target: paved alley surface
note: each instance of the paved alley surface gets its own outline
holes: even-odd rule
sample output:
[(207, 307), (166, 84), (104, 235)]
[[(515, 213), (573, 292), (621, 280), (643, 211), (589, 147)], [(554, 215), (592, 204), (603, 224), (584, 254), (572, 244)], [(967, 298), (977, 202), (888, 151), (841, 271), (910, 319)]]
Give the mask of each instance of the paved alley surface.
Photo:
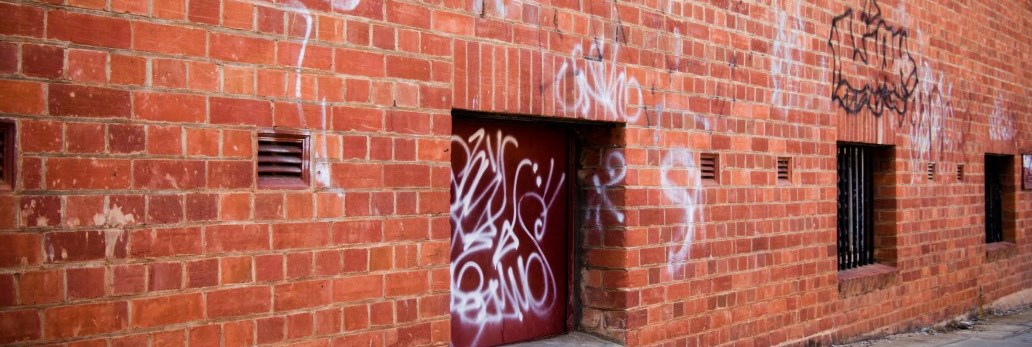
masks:
[(1032, 308), (1027, 308), (1021, 311), (1001, 316), (990, 316), (982, 320), (971, 322), (975, 324), (966, 329), (957, 328), (944, 331), (930, 329), (923, 329), (919, 332), (891, 335), (883, 338), (857, 342), (845, 346), (856, 347), (933, 347), (1032, 347)]

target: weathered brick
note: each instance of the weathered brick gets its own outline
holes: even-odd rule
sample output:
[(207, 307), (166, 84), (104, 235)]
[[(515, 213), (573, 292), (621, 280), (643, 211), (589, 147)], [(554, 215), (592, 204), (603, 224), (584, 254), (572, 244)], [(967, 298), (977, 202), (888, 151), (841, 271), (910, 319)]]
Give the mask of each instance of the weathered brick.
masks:
[(132, 26), (133, 34), (133, 48), (137, 50), (170, 54), (204, 57), (206, 50), (206, 31), (199, 29), (193, 29), (181, 26), (156, 24), (144, 22), (133, 22)]
[(205, 108), (205, 97), (196, 95), (153, 93), (138, 92), (133, 94), (134, 103), (133, 106), (133, 113), (135, 117), (139, 119), (174, 122), (193, 123), (203, 123), (206, 117)]
[(41, 321), (39, 311), (34, 309), (28, 310), (6, 311), (0, 313), (0, 343), (9, 344), (27, 341), (36, 340), (41, 337)]
[(201, 319), (204, 315), (204, 311), (202, 303), (202, 295), (199, 293), (188, 294), (172, 295), (159, 297), (134, 300), (131, 302), (132, 308), (132, 322), (134, 327), (152, 327), (187, 322)]
[(48, 14), (47, 27), (48, 38), (87, 45), (126, 49), (130, 48), (132, 31), (129, 21), (124, 19), (89, 15), (64, 11), (55, 11)]
[(48, 88), (48, 99), (49, 111), (51, 115), (105, 118), (129, 118), (131, 111), (130, 92), (121, 90), (98, 87), (75, 86), (71, 85), (51, 84)]
[(110, 303), (100, 303), (50, 308), (43, 311), (45, 338), (64, 338), (84, 336), (114, 332), (128, 328), (129, 319), (128, 306), (125, 302), (114, 302)]
[(210, 292), (206, 294), (207, 306), (207, 316), (213, 318), (235, 317), (270, 312), (272, 305), (272, 287), (244, 287)]

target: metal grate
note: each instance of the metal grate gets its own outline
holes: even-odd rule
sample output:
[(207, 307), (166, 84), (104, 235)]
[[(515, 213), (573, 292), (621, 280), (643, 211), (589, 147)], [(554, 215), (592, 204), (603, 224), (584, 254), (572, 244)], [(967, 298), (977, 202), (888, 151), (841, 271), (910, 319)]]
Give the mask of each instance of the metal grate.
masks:
[(778, 180), (786, 181), (790, 181), (790, 158), (785, 157), (781, 157), (777, 159), (777, 176)]
[(927, 166), (927, 177), (930, 181), (934, 180), (936, 164), (934, 163), (928, 163)]
[(259, 187), (268, 188), (306, 187), (308, 183), (308, 136), (303, 134), (285, 133), (264, 133), (259, 135), (258, 141), (257, 166), (257, 175)]
[(874, 213), (873, 208), (874, 193), (873, 174), (874, 170), (871, 157), (872, 148), (852, 145), (840, 145), (838, 149), (838, 207), (837, 211), (838, 227), (838, 270), (845, 270), (873, 263), (874, 258), (873, 217)]
[(706, 180), (716, 181), (718, 176), (718, 158), (716, 154), (710, 153), (701, 154), (700, 160), (701, 172), (701, 179)]
[(1003, 172), (1007, 169), (1006, 164), (1006, 158), (998, 156), (985, 156), (985, 215), (986, 243), (1000, 242), (1003, 241), (1003, 201), (1002, 197), (1003, 189)]
[(963, 164), (958, 164), (956, 173), (956, 177), (958, 181), (963, 181), (964, 177), (964, 173), (965, 165)]

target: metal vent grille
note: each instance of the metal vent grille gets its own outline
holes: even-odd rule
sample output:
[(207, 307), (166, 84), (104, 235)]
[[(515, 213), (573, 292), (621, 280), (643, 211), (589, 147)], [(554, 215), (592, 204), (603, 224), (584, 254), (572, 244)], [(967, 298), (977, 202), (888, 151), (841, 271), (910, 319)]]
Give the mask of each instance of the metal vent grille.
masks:
[(716, 154), (709, 153), (705, 153), (700, 156), (701, 172), (701, 180), (707, 180), (716, 181), (718, 176), (718, 158)]
[(790, 158), (785, 157), (781, 157), (777, 159), (777, 179), (783, 181), (790, 181)]
[(304, 188), (308, 186), (308, 136), (304, 134), (275, 132), (259, 134), (257, 150), (257, 172), (258, 184), (260, 188)]
[(927, 166), (927, 177), (929, 181), (934, 180), (936, 164), (934, 163), (928, 163)]
[(965, 166), (963, 164), (959, 164), (957, 167), (956, 176), (958, 181), (963, 181), (964, 179), (964, 170)]

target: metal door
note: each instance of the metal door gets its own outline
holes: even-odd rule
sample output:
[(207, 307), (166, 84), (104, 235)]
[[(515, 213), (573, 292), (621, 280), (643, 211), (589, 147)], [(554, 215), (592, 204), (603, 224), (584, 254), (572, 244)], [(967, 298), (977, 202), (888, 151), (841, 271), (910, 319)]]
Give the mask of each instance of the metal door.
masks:
[(451, 243), (451, 338), (454, 346), (484, 346), (524, 341), (563, 333), (567, 328), (569, 251), (568, 200), (568, 138), (564, 130), (532, 123), (495, 120), (457, 120), (453, 122), (451, 209), (452, 238)]

